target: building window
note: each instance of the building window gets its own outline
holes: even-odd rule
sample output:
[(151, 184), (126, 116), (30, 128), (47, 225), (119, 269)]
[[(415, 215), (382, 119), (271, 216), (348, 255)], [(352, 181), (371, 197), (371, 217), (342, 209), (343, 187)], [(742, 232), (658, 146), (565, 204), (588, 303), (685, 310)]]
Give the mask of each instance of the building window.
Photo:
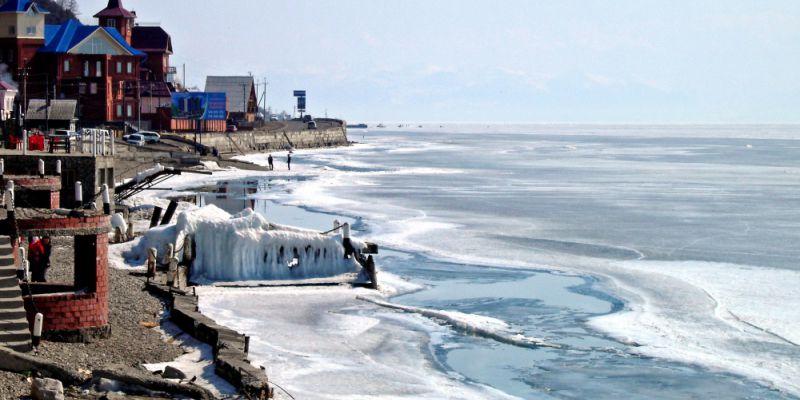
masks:
[(102, 75), (102, 63), (101, 61), (97, 61), (96, 64), (96, 75), (97, 77), (101, 77)]
[(84, 63), (83, 74), (84, 77), (88, 77), (90, 74), (90, 66), (89, 61), (85, 61)]
[(133, 63), (131, 62), (127, 62), (127, 72), (128, 74), (132, 74), (133, 72)]
[(63, 63), (63, 72), (67, 73), (70, 72), (71, 69), (70, 60), (64, 60)]
[(94, 82), (92, 83), (90, 83), (90, 94), (93, 94), (91, 95), (97, 94), (98, 90), (98, 84)]
[(27, 35), (32, 36), (36, 35), (37, 31), (36, 26), (28, 26), (26, 29), (26, 31)]
[(79, 82), (79, 94), (81, 95), (85, 95), (86, 93), (86, 83), (81, 82), (80, 84)]
[(117, 117), (122, 117), (123, 108), (121, 104), (118, 104), (116, 107), (116, 113)]
[(106, 26), (110, 28), (116, 28), (116, 20), (112, 19), (110, 19), (106, 21)]
[(121, 61), (117, 61), (116, 66), (116, 70), (117, 74), (121, 74), (122, 72), (122, 63)]
[(133, 115), (133, 106), (131, 104), (127, 104), (127, 115), (128, 117), (132, 117)]
[(13, 25), (12, 25), (8, 28), (10, 36), (11, 35), (16, 35), (16, 27)]

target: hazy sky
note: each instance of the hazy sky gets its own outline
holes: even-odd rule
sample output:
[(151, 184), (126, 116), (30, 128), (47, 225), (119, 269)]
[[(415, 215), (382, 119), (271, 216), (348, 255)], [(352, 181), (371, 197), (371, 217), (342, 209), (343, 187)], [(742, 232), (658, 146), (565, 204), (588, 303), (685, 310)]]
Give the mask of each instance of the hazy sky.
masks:
[[(172, 36), (174, 48), (173, 65), (186, 64), (188, 84), (203, 88), (206, 75), (252, 74), (269, 80), (267, 99), (272, 108), (292, 110), (292, 89), (307, 89), (309, 110), (315, 115), (327, 114), (354, 121), (498, 121), (521, 122), (665, 122), (683, 123), (800, 122), (800, 0), (649, 1), (645, 0), (316, 0), (229, 0), (225, 1), (155, 0), (123, 0), (126, 8), (137, 11), (141, 23), (159, 22)], [(105, 6), (107, 0), (79, 0), (83, 22)]]

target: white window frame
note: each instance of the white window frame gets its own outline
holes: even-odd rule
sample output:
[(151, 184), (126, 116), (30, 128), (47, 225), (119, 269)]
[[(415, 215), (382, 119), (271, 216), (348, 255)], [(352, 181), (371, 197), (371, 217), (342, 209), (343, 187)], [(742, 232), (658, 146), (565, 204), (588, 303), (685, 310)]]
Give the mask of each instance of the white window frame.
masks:
[(106, 27), (113, 28), (117, 28), (116, 24), (116, 20), (112, 19), (108, 19), (106, 22)]
[(85, 77), (89, 77), (90, 75), (90, 65), (89, 61), (84, 61), (83, 76)]
[(118, 117), (122, 117), (123, 108), (122, 104), (117, 104), (116, 107), (116, 116)]
[(63, 62), (63, 72), (67, 73), (71, 72), (71, 64), (69, 59), (65, 59)]
[(133, 72), (133, 63), (130, 61), (128, 61), (127, 64), (127, 72), (128, 74), (132, 74)]
[(95, 76), (98, 77), (102, 77), (102, 61), (98, 61), (100, 60), (96, 61), (96, 72)]
[(117, 61), (116, 64), (116, 70), (117, 74), (121, 74), (122, 72), (122, 63), (121, 61)]
[(133, 105), (129, 103), (126, 105), (127, 117), (133, 117)]

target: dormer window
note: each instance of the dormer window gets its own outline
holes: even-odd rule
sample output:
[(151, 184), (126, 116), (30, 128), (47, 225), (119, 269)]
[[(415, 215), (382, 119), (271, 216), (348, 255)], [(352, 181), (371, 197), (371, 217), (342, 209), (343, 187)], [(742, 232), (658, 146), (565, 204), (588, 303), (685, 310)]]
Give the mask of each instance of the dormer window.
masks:
[(37, 31), (36, 26), (28, 26), (26, 29), (26, 33), (31, 36), (36, 35)]
[(116, 28), (116, 20), (112, 19), (108, 19), (106, 22), (106, 26), (110, 28)]

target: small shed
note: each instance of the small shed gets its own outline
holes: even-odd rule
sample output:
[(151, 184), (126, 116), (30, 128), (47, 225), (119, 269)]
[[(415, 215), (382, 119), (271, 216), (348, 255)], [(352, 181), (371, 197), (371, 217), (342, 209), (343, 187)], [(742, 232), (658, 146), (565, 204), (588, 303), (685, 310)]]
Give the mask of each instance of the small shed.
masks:
[(48, 101), (44, 99), (31, 99), (28, 103), (28, 107), (26, 116), (26, 120), (29, 128), (39, 128), (40, 130), (53, 129), (66, 129), (75, 132), (77, 120), (76, 116), (77, 100), (62, 99), (52, 100)]

